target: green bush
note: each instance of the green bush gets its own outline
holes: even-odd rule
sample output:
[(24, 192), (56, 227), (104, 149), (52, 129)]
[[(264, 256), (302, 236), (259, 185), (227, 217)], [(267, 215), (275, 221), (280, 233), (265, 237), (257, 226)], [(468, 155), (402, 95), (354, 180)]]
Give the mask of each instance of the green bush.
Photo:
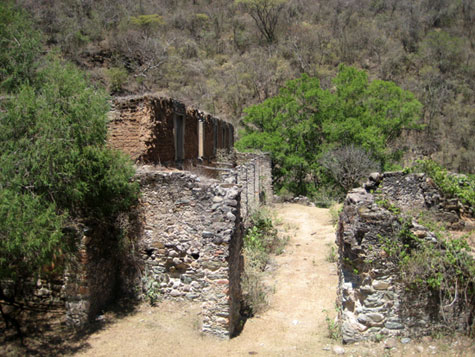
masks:
[(40, 33), (34, 30), (31, 22), (26, 12), (21, 10), (13, 5), (8, 1), (0, 3), (0, 90), (12, 91), (23, 83), (29, 82), (33, 79), (38, 64), (37, 60), (41, 53), (42, 37)]
[[(439, 306), (444, 328), (452, 331), (459, 326), (459, 321), (454, 320), (449, 311), (456, 311), (456, 315), (460, 318), (465, 318), (465, 327), (467, 334), (472, 332), (473, 317), (475, 302), (475, 263), (466, 237), (457, 238), (452, 236), (440, 226), (439, 222), (429, 222), (426, 217), (418, 222), (424, 225), (435, 233), (436, 241), (428, 241), (413, 234), (411, 230), (412, 226), (411, 219), (400, 218), (402, 225), (396, 239), (379, 236), (381, 247), (387, 254), (387, 262), (394, 262), (399, 268), (400, 278), (407, 292), (426, 297), (435, 297)], [(453, 310), (445, 310), (451, 306)], [(438, 325), (433, 328), (438, 329)]]
[[(106, 147), (107, 129), (106, 114), (109, 109), (108, 98), (103, 90), (93, 87), (79, 69), (54, 55), (40, 57), (40, 42), (25, 14), (14, 7), (1, 3), (0, 8), (0, 37), (1, 86), (9, 95), (0, 104), (0, 280), (9, 280), (20, 286), (27, 279), (36, 274), (43, 274), (47, 271), (46, 266), (60, 268), (57, 263), (78, 244), (68, 236), (66, 227), (73, 225), (80, 219), (93, 224), (107, 224), (114, 221), (119, 212), (126, 210), (137, 201), (138, 185), (131, 182), (134, 171), (132, 164), (126, 157)], [(18, 41), (20, 45), (12, 47), (12, 43)]]
[(429, 159), (425, 159), (421, 160), (417, 160), (415, 166), (409, 170), (413, 171), (425, 173), (434, 180), (435, 183), (442, 192), (448, 196), (458, 198), (465, 204), (473, 208), (475, 207), (475, 175), (459, 175), (450, 173), (444, 168), (435, 162)]
[(128, 73), (126, 69), (123, 67), (112, 67), (108, 69), (105, 71), (108, 83), (111, 93), (116, 93), (122, 91), (123, 87), (123, 86), (126, 82), (128, 77)]

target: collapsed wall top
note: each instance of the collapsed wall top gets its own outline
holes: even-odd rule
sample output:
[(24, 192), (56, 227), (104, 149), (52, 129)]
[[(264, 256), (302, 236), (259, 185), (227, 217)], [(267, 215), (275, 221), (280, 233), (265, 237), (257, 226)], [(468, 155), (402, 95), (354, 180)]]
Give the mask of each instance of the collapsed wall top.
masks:
[(218, 149), (225, 149), (230, 150), (234, 144), (234, 128), (231, 124), (196, 109), (187, 107), (182, 103), (171, 98), (149, 94), (145, 95), (120, 97), (114, 99), (112, 103), (112, 110), (109, 114), (109, 134), (108, 143), (112, 147), (126, 153), (136, 162), (140, 163), (179, 167), (185, 162), (193, 162), (199, 159), (210, 161), (215, 157)]

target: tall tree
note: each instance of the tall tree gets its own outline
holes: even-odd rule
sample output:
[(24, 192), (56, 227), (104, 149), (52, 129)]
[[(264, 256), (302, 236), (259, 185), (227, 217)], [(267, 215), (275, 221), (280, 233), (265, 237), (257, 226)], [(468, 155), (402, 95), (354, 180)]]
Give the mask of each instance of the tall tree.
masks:
[(284, 187), (297, 194), (308, 194), (315, 190), (317, 185), (328, 180), (329, 176), (319, 162), (325, 152), (340, 147), (351, 145), (361, 148), (384, 168), (388, 168), (399, 158), (399, 153), (390, 149), (388, 145), (392, 140), (399, 136), (404, 128), (415, 127), (421, 111), (421, 105), (410, 92), (403, 90), (391, 82), (377, 80), (370, 82), (365, 72), (341, 64), (337, 77), (333, 78), (334, 90), (322, 90), (318, 79), (304, 75), (297, 79), (286, 83), (277, 96), (268, 99), (260, 104), (247, 108), (244, 121), (245, 129), (236, 145), (239, 150), (258, 149), (271, 152), (274, 162), (274, 172), (277, 189)]

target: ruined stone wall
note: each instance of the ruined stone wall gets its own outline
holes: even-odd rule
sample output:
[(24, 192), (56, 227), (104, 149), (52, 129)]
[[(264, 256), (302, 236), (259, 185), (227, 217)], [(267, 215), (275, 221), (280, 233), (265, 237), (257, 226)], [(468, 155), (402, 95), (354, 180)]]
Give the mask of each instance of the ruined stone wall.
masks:
[(246, 221), (248, 215), (258, 208), (262, 204), (268, 204), (272, 202), (273, 193), (272, 188), (272, 183), (271, 160), (269, 155), (264, 153), (236, 153), (236, 161), (237, 165), (235, 169), (236, 170), (237, 180), (242, 189), (241, 198), (241, 207), (242, 215)]
[[(65, 322), (70, 326), (77, 328), (83, 328), (100, 314), (114, 298), (118, 285), (118, 250), (117, 241), (114, 237), (114, 230), (108, 225), (101, 227), (87, 227), (82, 224), (77, 224), (76, 230), (69, 230), (65, 233), (78, 244), (76, 254), (63, 256), (61, 263), (64, 267), (64, 273), (44, 274), (41, 277), (22, 282), (21, 291), (16, 291), (15, 300), (23, 302), (33, 314), (38, 311), (53, 311), (64, 314)], [(4, 291), (8, 294), (15, 291), (8, 287), (11, 282), (0, 282)]]
[(120, 254), (116, 230), (112, 222), (102, 226), (96, 225), (88, 227), (80, 226), (80, 230), (76, 233), (80, 235), (78, 253), (66, 263), (63, 291), (65, 299), (67, 324), (77, 327), (82, 327), (97, 317), (116, 296), (119, 280), (118, 268), (120, 264)]
[(411, 242), (406, 242), (401, 234), (402, 229), (409, 229), (414, 236), (431, 244), (437, 242), (435, 234), (417, 222), (417, 214), (421, 211), (430, 212), (432, 216), (448, 222), (453, 228), (462, 229), (465, 223), (459, 218), (462, 211), (461, 203), (455, 204), (453, 199), (446, 199), (437, 189), (431, 179), (422, 174), (405, 174), (401, 172), (391, 172), (383, 174), (372, 174), (365, 187), (352, 190), (347, 194), (337, 231), (337, 243), (339, 247), (339, 276), (338, 299), (341, 311), (343, 341), (347, 343), (368, 339), (376, 339), (380, 336), (391, 335), (414, 336), (430, 334), (432, 327), (441, 323), (443, 317), (452, 319), (462, 329), (470, 316), (458, 316), (464, 309), (459, 309), (465, 302), (459, 301), (448, 310), (442, 306), (437, 296), (427, 294), (422, 296), (407, 289), (401, 277), (399, 259), (392, 252)]
[(240, 192), (238, 186), (198, 177), (190, 173), (181, 171), (157, 171), (143, 167), (138, 172), (137, 177), (142, 189), (143, 227), (140, 242), (140, 249), (144, 263), (144, 272), (142, 276), (142, 287), (145, 291), (154, 283), (163, 298), (198, 301), (203, 302), (202, 331), (223, 337), (231, 337), (239, 325), (240, 295), (240, 275), (242, 268), (242, 259), (240, 253), (242, 242), (242, 231), (240, 215)]

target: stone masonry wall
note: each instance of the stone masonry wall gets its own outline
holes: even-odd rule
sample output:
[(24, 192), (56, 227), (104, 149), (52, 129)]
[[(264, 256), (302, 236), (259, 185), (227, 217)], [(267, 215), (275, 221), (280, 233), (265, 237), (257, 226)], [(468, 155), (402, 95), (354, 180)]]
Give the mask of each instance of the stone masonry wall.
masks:
[(365, 187), (352, 190), (347, 194), (337, 231), (337, 243), (339, 247), (339, 276), (338, 301), (342, 326), (343, 342), (348, 343), (390, 335), (414, 336), (430, 334), (431, 328), (442, 320), (441, 314), (449, 315), (453, 313), (453, 320), (460, 321), (460, 328), (467, 319), (457, 316), (460, 310), (455, 306), (445, 312), (436, 297), (427, 295), (415, 297), (405, 287), (401, 278), (399, 264), (387, 254), (387, 246), (395, 246), (404, 244), (399, 237), (403, 225), (402, 214), (409, 219), (410, 230), (415, 236), (428, 242), (437, 242), (433, 232), (418, 223), (415, 216), (418, 211), (430, 211), (433, 216), (449, 222), (453, 228), (463, 229), (464, 221), (460, 219), (460, 214), (463, 210), (462, 205), (444, 197), (437, 189), (431, 179), (422, 174), (405, 174), (401, 172), (390, 172), (382, 174), (372, 174)]
[(150, 287), (150, 279), (163, 298), (172, 299), (201, 301), (203, 305), (202, 322), (202, 331), (222, 337), (231, 337), (238, 327), (240, 318), (240, 275), (242, 268), (242, 259), (240, 254), (242, 243), (242, 231), (240, 215), (240, 191), (238, 186), (198, 177), (190, 173), (181, 171), (158, 171), (143, 166), (138, 172), (137, 177), (142, 189), (143, 226), (140, 246), (144, 267), (142, 278), (143, 289)]
[(236, 159), (237, 165), (235, 169), (237, 176), (237, 183), (242, 187), (241, 200), (241, 206), (242, 216), (246, 222), (248, 216), (262, 204), (271, 203), (273, 195), (272, 188), (272, 183), (271, 160), (269, 155), (264, 153), (236, 153)]
[[(117, 243), (107, 225), (103, 227), (87, 227), (82, 224), (78, 224), (74, 230), (69, 230), (65, 233), (74, 236), (73, 240), (78, 242), (77, 253), (73, 256), (69, 255), (64, 258), (65, 274), (45, 274), (41, 277), (22, 283), (22, 291), (17, 291), (16, 299), (23, 302), (33, 311), (54, 311), (64, 313), (65, 323), (76, 328), (83, 328), (99, 314), (115, 296), (118, 280), (117, 268), (118, 264)], [(4, 291), (14, 291), (8, 287), (9, 282), (0, 282)]]

